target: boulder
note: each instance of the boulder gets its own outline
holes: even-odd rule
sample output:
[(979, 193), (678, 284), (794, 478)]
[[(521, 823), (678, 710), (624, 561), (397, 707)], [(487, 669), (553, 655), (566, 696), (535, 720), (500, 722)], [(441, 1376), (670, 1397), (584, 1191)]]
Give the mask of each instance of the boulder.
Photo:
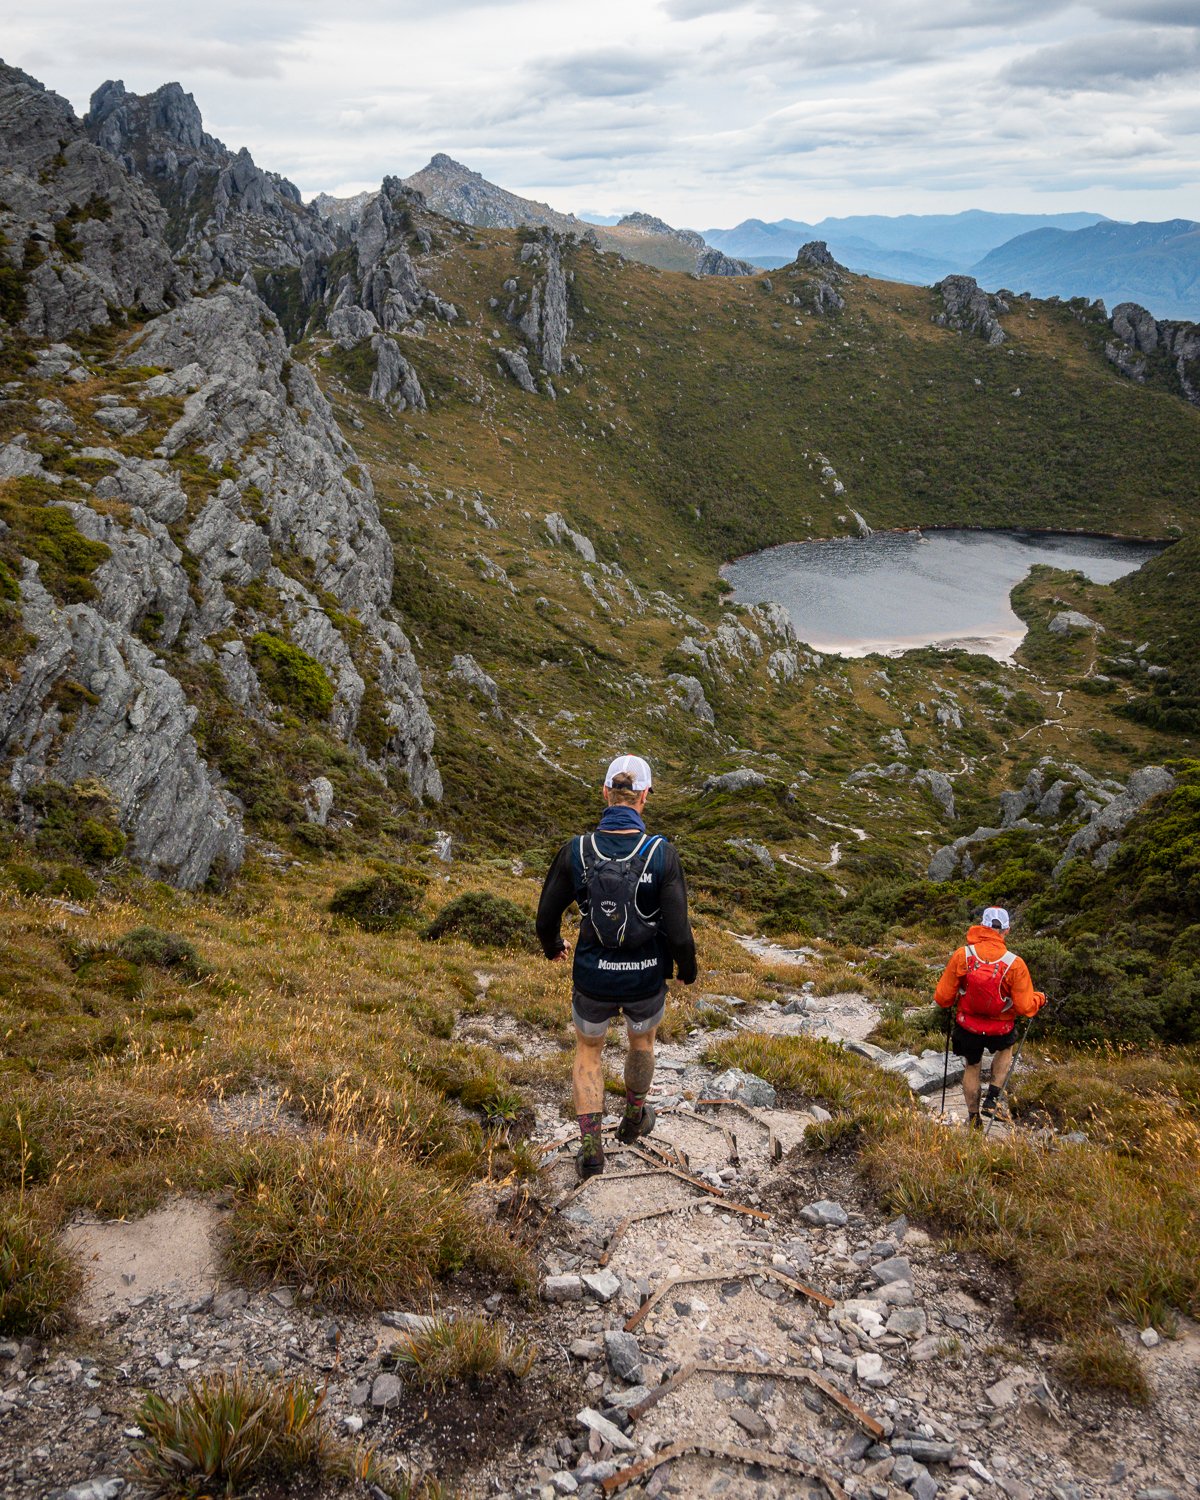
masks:
[(1103, 626), (1080, 612), (1069, 610), (1059, 612), (1049, 621), (1048, 630), (1053, 634), (1066, 636), (1076, 632), (1086, 632), (1103, 633)]
[(734, 1100), (751, 1107), (774, 1108), (777, 1099), (776, 1090), (768, 1081), (741, 1069), (733, 1068), (717, 1076), (708, 1087), (708, 1096)]
[(743, 768), (707, 778), (702, 785), (702, 793), (738, 792), (767, 786), (767, 779), (761, 772), (748, 768)]

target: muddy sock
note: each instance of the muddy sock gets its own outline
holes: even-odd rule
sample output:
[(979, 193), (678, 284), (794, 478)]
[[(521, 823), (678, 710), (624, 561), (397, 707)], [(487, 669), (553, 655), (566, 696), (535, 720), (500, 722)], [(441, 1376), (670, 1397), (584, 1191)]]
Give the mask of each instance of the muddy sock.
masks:
[(592, 1159), (602, 1156), (602, 1111), (578, 1114), (578, 1119), (583, 1155)]
[(624, 1073), (626, 1088), (624, 1112), (624, 1119), (631, 1122), (639, 1119), (653, 1078), (655, 1062), (653, 1051), (629, 1051), (626, 1057)]

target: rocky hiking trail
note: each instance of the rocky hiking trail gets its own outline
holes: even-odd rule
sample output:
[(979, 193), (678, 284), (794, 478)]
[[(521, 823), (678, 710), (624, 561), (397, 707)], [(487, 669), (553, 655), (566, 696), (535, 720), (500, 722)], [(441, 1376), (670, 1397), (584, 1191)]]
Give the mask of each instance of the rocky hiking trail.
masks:
[[(1200, 1342), (1192, 1328), (1144, 1353), (1160, 1395), (1153, 1415), (1064, 1392), (1050, 1372), (1051, 1344), (1011, 1343), (1011, 1300), (1004, 1277), (900, 1218), (884, 1219), (844, 1161), (808, 1158), (796, 1147), (823, 1109), (781, 1109), (769, 1084), (735, 1069), (718, 1076), (698, 1062), (708, 1037), (682, 1043), (661, 1045), (652, 1099), (659, 1113), (655, 1131), (632, 1147), (620, 1147), (610, 1121), (606, 1172), (579, 1185), (573, 1170), (574, 1137), (555, 1120), (543, 1142), (554, 1209), (546, 1232), (541, 1296), (558, 1308), (560, 1344), (585, 1370), (586, 1399), (510, 1493), (520, 1497), (643, 1495), (793, 1497), (965, 1500), (968, 1495), (1079, 1500), (1105, 1494), (1157, 1500), (1198, 1492), (1200, 1448), (1193, 1421)], [(879, 1017), (864, 996), (799, 994), (773, 1005), (742, 1007), (734, 1020), (749, 1030), (826, 1036), (889, 1058), (861, 1041)], [(758, 954), (776, 964), (805, 956), (774, 948)], [(928, 1059), (910, 1059), (904, 1073), (928, 1073)]]
[[(609, 1122), (607, 1171), (579, 1185), (559, 1087), (540, 1096), (532, 1137), (543, 1164), (534, 1182), (514, 1192), (536, 1233), (539, 1297), (535, 1307), (484, 1289), (447, 1285), (429, 1308), (448, 1317), (481, 1310), (536, 1343), (541, 1357), (521, 1383), (423, 1396), (407, 1387), (388, 1355), (429, 1313), (333, 1314), (308, 1302), (305, 1288), (280, 1286), (253, 1292), (218, 1280), (222, 1201), (175, 1200), (134, 1223), (78, 1221), (71, 1233), (91, 1272), (82, 1312), (91, 1329), (55, 1345), (0, 1342), (0, 1493), (22, 1500), (136, 1500), (127, 1452), (139, 1435), (130, 1420), (139, 1390), (177, 1391), (186, 1379), (239, 1364), (325, 1386), (327, 1411), (341, 1436), (369, 1442), (409, 1471), (437, 1474), (450, 1494), (527, 1500), (614, 1495), (899, 1500), (1138, 1498), (1156, 1500), (1200, 1494), (1200, 1331), (1181, 1319), (1178, 1337), (1138, 1348), (1157, 1397), (1147, 1411), (1064, 1389), (1051, 1371), (1054, 1345), (1014, 1332), (1011, 1291), (1002, 1272), (878, 1208), (844, 1156), (806, 1152), (804, 1130), (827, 1115), (817, 1104), (789, 1108), (763, 1079), (732, 1069), (720, 1075), (701, 1060), (711, 1041), (735, 1030), (823, 1035), (861, 1049), (878, 1012), (861, 994), (816, 995), (809, 985), (764, 1004), (700, 993), (696, 1012), (719, 1007), (733, 1023), (660, 1045), (652, 1098), (660, 1114), (652, 1135), (622, 1149)], [(542, 1052), (547, 1038), (501, 1014), (464, 1016), (459, 1030), (504, 1051)], [(263, 1094), (218, 1102), (223, 1128), (301, 1129), (282, 1103)], [(749, 951), (800, 976), (807, 954), (749, 940)], [(321, 1497), (362, 1492), (334, 1484)]]

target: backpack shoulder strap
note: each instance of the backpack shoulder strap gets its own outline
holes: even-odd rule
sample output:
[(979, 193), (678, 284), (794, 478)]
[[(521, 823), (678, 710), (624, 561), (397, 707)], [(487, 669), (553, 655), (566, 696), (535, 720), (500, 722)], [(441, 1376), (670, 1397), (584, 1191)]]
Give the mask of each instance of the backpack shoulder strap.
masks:
[(967, 944), (964, 948), (964, 954), (968, 960), (979, 958), (973, 944)]
[(1018, 956), (1006, 950), (997, 961), (1002, 965), (1002, 970), (1006, 973)]

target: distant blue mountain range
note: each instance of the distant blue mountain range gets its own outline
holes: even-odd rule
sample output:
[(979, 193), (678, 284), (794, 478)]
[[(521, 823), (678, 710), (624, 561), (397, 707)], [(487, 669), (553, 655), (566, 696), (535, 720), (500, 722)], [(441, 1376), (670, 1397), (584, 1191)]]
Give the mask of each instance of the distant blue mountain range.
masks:
[(1051, 215), (1007, 214), (971, 210), (951, 215), (862, 215), (826, 218), (815, 223), (785, 219), (769, 223), (753, 218), (729, 230), (713, 229), (704, 231), (705, 240), (728, 254), (750, 259), (766, 267), (790, 263), (800, 243), (813, 239), (825, 240), (834, 256), (852, 270), (882, 278), (925, 284), (968, 270), (991, 251), (1018, 236), (1044, 229), (1075, 231), (1101, 222), (1103, 215), (1082, 212)]
[[(733, 228), (703, 230), (705, 242), (728, 255), (770, 270), (791, 262), (804, 242), (823, 239), (836, 259), (853, 271), (882, 279), (928, 286), (953, 273), (973, 275), (987, 290), (1029, 291), (1038, 296), (1102, 298), (1110, 309), (1122, 301), (1136, 301), (1160, 318), (1200, 321), (1200, 223), (1180, 219), (1159, 223), (1123, 223), (1085, 212), (1044, 215), (996, 213), (973, 209), (953, 215), (862, 215), (826, 218), (818, 222), (748, 219)], [(596, 223), (611, 222), (607, 216), (581, 215)]]
[(1106, 220), (1072, 232), (1046, 226), (1018, 236), (988, 252), (970, 271), (987, 290), (1005, 286), (1015, 291), (1029, 290), (1038, 295), (1102, 297), (1109, 309), (1123, 300), (1139, 303), (1158, 317), (1200, 322), (1200, 223), (1179, 219), (1163, 222), (1120, 223)]

